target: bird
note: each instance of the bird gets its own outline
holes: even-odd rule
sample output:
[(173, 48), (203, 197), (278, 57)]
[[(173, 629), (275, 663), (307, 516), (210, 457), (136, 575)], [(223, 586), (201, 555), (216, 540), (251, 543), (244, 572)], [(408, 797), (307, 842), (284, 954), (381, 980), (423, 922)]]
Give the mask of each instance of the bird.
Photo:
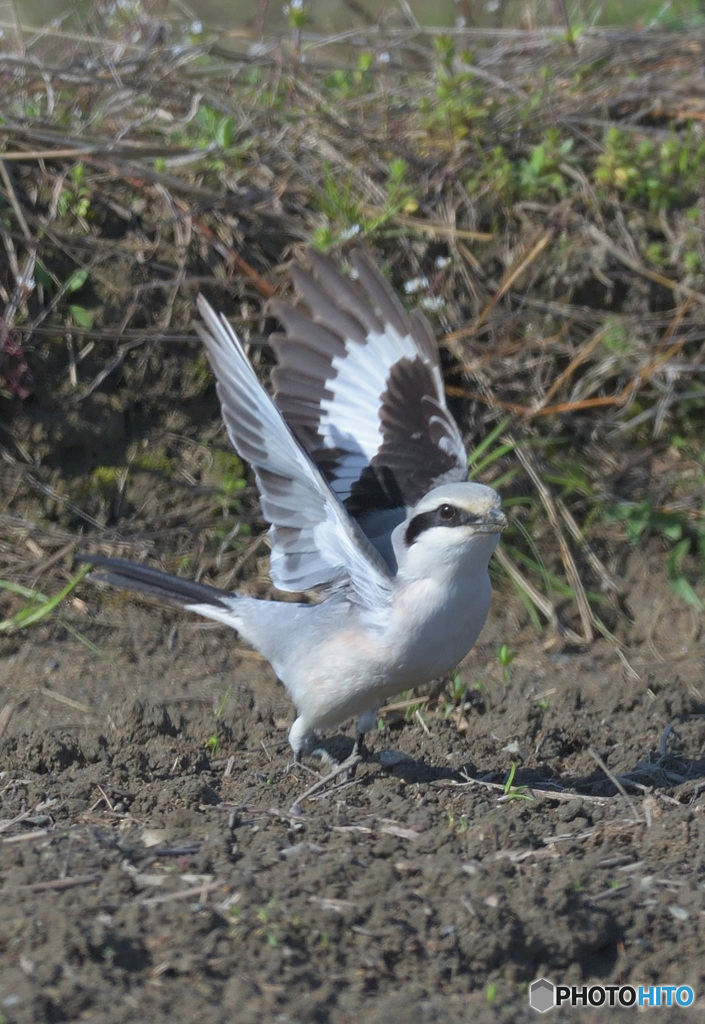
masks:
[(352, 754), (365, 752), (365, 735), (375, 726), (382, 702), (401, 691), (428, 683), (454, 669), (473, 647), (486, 620), (491, 600), (489, 561), (508, 522), (495, 489), (468, 479), (468, 458), (460, 431), (447, 405), (438, 346), (426, 317), (418, 310), (407, 312), (369, 256), (361, 249), (349, 254), (350, 274), (343, 274), (328, 257), (311, 250), (307, 268), (295, 265), (291, 273), (299, 301), (271, 300), (271, 311), (286, 329), (269, 337), (278, 363), (272, 372), (273, 396), (264, 389), (233, 326), (199, 294), (197, 330), (212, 368), (227, 434), (234, 449), (254, 472), (263, 517), (269, 524), (270, 576), (274, 589), (301, 594), (313, 591), (318, 600), (261, 600), (162, 572), (143, 564), (97, 554), (81, 554), (96, 581), (150, 595), (226, 625), (267, 659), (297, 709), (288, 737), (295, 763), (313, 751), (318, 735), (356, 717), (358, 728)]

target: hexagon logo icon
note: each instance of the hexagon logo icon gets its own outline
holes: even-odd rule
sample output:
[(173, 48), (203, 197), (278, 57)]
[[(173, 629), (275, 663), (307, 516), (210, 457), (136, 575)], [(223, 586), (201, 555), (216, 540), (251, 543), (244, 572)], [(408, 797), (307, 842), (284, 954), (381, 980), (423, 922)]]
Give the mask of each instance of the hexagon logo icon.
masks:
[(531, 983), (529, 987), (529, 1001), (531, 1008), (539, 1012), (544, 1013), (555, 1006), (555, 987), (553, 983), (544, 978), (540, 978)]

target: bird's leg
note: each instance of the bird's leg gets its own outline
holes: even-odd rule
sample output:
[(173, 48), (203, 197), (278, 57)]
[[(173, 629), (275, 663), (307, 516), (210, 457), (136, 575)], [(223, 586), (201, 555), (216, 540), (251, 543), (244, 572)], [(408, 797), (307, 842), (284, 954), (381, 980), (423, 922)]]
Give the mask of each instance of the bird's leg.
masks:
[(345, 760), (339, 761), (323, 748), (317, 748), (311, 751), (312, 755), (317, 757), (332, 771), (339, 769), (343, 770), (348, 769), (348, 779), (354, 778), (357, 766), (361, 761), (366, 759), (369, 753), (365, 741), (366, 730), (363, 731), (358, 728), (355, 741), (353, 746), (351, 752)]
[(359, 756), (362, 760), (366, 759), (369, 753), (365, 740), (365, 732), (358, 731), (356, 737), (350, 757)]
[(315, 775), (320, 775), (314, 769), (307, 765), (302, 760), (302, 755), (306, 753), (318, 753), (309, 749), (315, 741), (315, 734), (311, 732), (305, 732), (301, 727), (299, 718), (297, 719), (289, 733), (289, 740), (292, 750), (292, 761), (286, 766), (285, 774), (295, 770), (308, 772)]
[(358, 719), (356, 739), (350, 756), (353, 757), (359, 756), (362, 760), (368, 756), (368, 750), (365, 741), (365, 735), (375, 727), (379, 710), (379, 705), (374, 706), (361, 713)]
[(353, 746), (352, 751), (347, 760), (351, 762), (348, 772), (348, 779), (354, 778), (357, 766), (362, 760), (366, 760), (369, 755), (369, 751), (366, 744), (365, 739), (366, 734), (373, 728), (376, 723), (379, 708), (375, 707), (362, 713), (359, 717), (356, 738)]
[(301, 761), (301, 751), (295, 750), (293, 753), (292, 759), (288, 763), (284, 769), (284, 774), (287, 775), (291, 772), (296, 771), (306, 770), (307, 766)]

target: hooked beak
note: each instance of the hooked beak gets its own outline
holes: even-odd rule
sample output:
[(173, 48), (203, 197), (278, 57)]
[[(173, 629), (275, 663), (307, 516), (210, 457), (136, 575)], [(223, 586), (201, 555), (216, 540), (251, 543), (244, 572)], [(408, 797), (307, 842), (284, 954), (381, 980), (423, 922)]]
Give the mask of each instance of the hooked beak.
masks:
[(491, 508), (487, 514), (483, 526), (482, 532), (493, 533), (501, 533), (508, 525), (506, 514), (499, 508)]

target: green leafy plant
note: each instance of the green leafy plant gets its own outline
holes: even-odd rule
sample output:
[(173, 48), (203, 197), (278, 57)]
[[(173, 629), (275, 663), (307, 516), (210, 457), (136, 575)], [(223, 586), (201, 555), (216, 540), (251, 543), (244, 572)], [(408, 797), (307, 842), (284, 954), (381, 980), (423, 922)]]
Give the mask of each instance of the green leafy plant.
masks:
[(85, 221), (89, 214), (91, 203), (91, 192), (85, 181), (85, 166), (80, 162), (67, 175), (67, 183), (59, 195), (57, 206), (57, 211), (60, 217), (68, 217), (80, 221)]
[[(171, 145), (202, 152), (205, 159), (205, 166), (212, 172), (219, 173), (238, 165), (242, 156), (249, 151), (253, 144), (253, 139), (246, 137), (237, 139), (238, 123), (233, 116), (207, 104), (201, 103), (194, 117), (185, 121), (173, 135), (170, 141)], [(154, 159), (155, 170), (166, 172), (170, 167), (169, 161), (163, 156), (159, 156)], [(175, 154), (174, 160), (184, 159), (184, 154)]]
[(562, 139), (558, 129), (552, 128), (547, 131), (543, 141), (534, 147), (528, 158), (520, 163), (518, 184), (519, 196), (524, 199), (546, 199), (551, 192), (560, 196), (566, 195), (568, 180), (564, 174), (563, 165), (576, 161), (573, 151), (574, 142), (572, 138)]
[[(68, 306), (68, 310), (74, 322), (77, 326), (89, 329), (93, 326), (94, 319), (92, 312), (85, 307), (76, 303), (71, 302)], [(78, 268), (71, 276), (65, 286), (65, 292), (69, 295), (79, 291), (84, 285), (88, 278), (88, 271), (84, 268)]]
[(691, 548), (691, 540), (686, 537), (674, 545), (667, 558), (666, 565), (670, 587), (677, 596), (701, 613), (705, 610), (705, 606), (695, 591), (692, 585), (686, 576), (684, 563), (685, 559)]
[(492, 108), (485, 96), (482, 84), (472, 69), (472, 57), (468, 52), (457, 56), (454, 41), (451, 36), (438, 36), (434, 41), (435, 69), (435, 95), (433, 99), (423, 97), (419, 103), (419, 109), (426, 131), (431, 135), (441, 129), (455, 140), (463, 139), (491, 114)]
[[(205, 470), (204, 477), (205, 481), (212, 485), (217, 506), (223, 516), (238, 515), (241, 510), (241, 503), (239, 497), (246, 488), (247, 484), (245, 467), (241, 459), (233, 452), (223, 450), (213, 453), (211, 465)], [(250, 534), (249, 524), (239, 523), (241, 535)]]
[(342, 179), (337, 172), (330, 168), (325, 169), (322, 189), (319, 193), (319, 209), (328, 222), (314, 233), (314, 244), (323, 251), (357, 234), (368, 236), (373, 234), (384, 226), (399, 213), (409, 214), (418, 207), (412, 188), (407, 183), (407, 164), (403, 159), (395, 158), (388, 165), (387, 179), (384, 183), (385, 198), (381, 208), (372, 209), (361, 193), (352, 174)]
[[(59, 300), (66, 296), (73, 296), (83, 288), (89, 280), (90, 275), (88, 269), (84, 267), (78, 267), (70, 273), (67, 279), (62, 282), (37, 259), (34, 271), (37, 284), (52, 300), (53, 304), (58, 307)], [(94, 320), (93, 313), (83, 305), (73, 301), (69, 301), (68, 306), (61, 306), (62, 323), (66, 323), (67, 313), (69, 320), (79, 327), (89, 329), (93, 326)]]
[(323, 84), (325, 93), (333, 100), (347, 100), (366, 95), (371, 91), (374, 85), (374, 78), (372, 71), (374, 60), (373, 54), (369, 52), (364, 52), (358, 56), (357, 65), (354, 69), (337, 69), (325, 77)]
[(508, 155), (504, 147), (499, 144), (486, 151), (482, 140), (478, 138), (476, 148), (478, 164), (472, 167), (470, 175), (466, 180), (465, 185), (468, 192), (473, 196), (485, 191), (505, 202), (513, 201), (516, 195), (517, 187), (517, 172), (515, 164)]
[(618, 522), (623, 525), (628, 542), (633, 546), (647, 533), (659, 533), (667, 540), (673, 542), (679, 541), (683, 535), (683, 523), (681, 515), (677, 512), (655, 507), (652, 499), (646, 498), (639, 502), (621, 502), (604, 510), (604, 517), (607, 522)]
[(234, 142), (236, 131), (236, 121), (232, 116), (224, 114), (205, 105), (201, 105), (198, 110), (195, 123), (200, 132), (200, 140), (207, 145), (213, 145), (223, 150), (230, 150)]
[(622, 193), (627, 201), (642, 204), (656, 212), (680, 205), (690, 205), (694, 194), (699, 194), (703, 162), (705, 158), (705, 140), (701, 139), (691, 130), (663, 139), (640, 136), (612, 126), (606, 133), (603, 142), (603, 150), (597, 160), (593, 174), (596, 184)]
[(621, 502), (603, 512), (605, 521), (618, 523), (623, 526), (628, 541), (633, 547), (647, 534), (658, 534), (671, 546), (666, 561), (669, 584), (675, 594), (700, 612), (704, 611), (705, 607), (686, 575), (685, 559), (695, 545), (701, 556), (705, 553), (705, 524), (700, 520), (691, 523), (680, 510), (656, 507), (650, 497), (638, 502)]

